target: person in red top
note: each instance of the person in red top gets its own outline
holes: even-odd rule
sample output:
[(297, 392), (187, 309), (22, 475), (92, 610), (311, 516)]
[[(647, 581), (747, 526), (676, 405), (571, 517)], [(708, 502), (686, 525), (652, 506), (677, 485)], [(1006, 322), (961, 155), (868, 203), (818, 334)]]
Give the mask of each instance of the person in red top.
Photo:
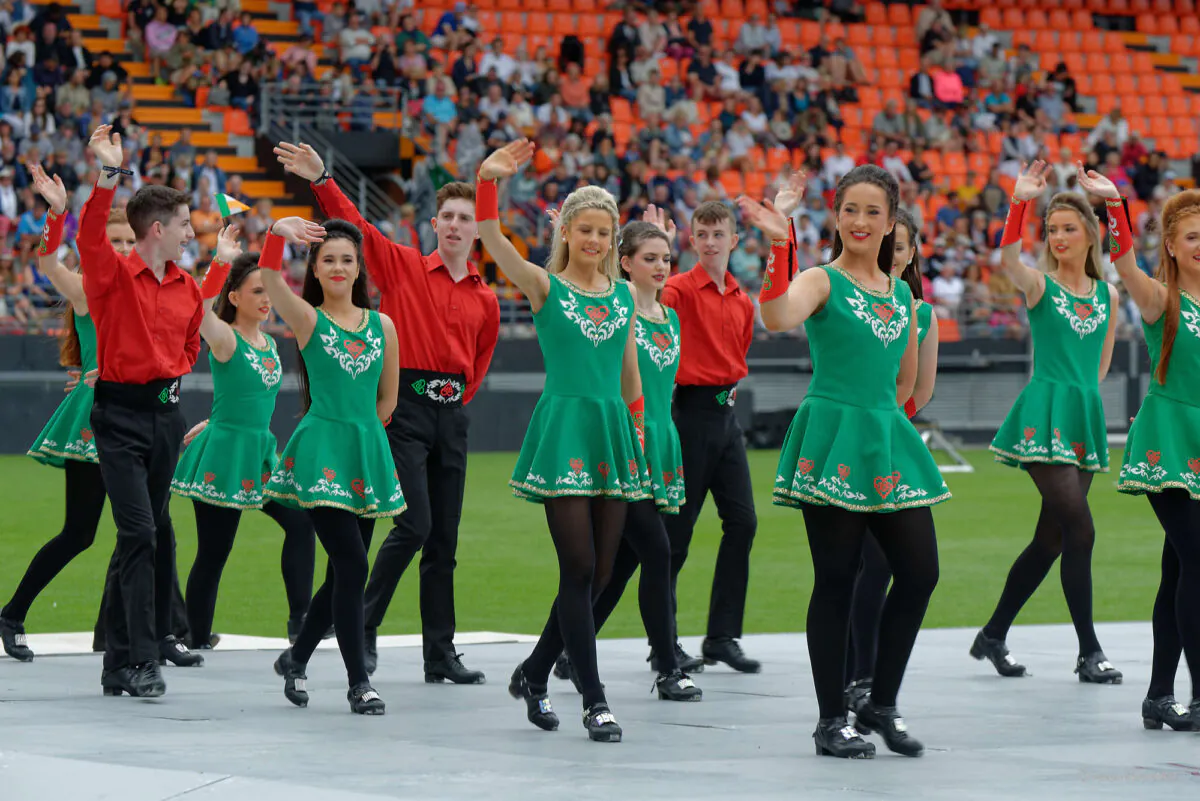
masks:
[[(173, 262), (194, 237), (186, 194), (161, 186), (144, 186), (128, 203), (127, 216), (137, 242), (129, 256), (119, 255), (107, 238), (106, 225), (124, 157), (120, 135), (104, 124), (94, 131), (88, 146), (101, 166), (101, 176), (82, 210), (77, 237), (85, 297), (97, 331), (99, 374), (90, 418), (101, 469), (117, 529), (116, 555), (119, 579), (110, 586), (106, 600), (106, 647), (101, 682), (105, 695), (161, 696), (166, 690), (157, 661), (160, 655), (155, 623), (155, 568), (156, 528), (168, 525), (169, 489), (186, 425), (179, 404), (179, 379), (193, 368), (200, 348), (199, 328), (203, 313), (200, 287)], [(42, 247), (51, 252), (61, 244), (64, 216), (48, 217)]]
[(438, 237), (438, 250), (426, 257), (415, 249), (391, 242), (365, 219), (325, 171), (322, 160), (310, 146), (281, 143), (274, 149), (285, 170), (309, 181), (325, 216), (349, 221), (363, 232), (363, 246), (371, 277), (381, 292), (381, 310), (395, 322), (400, 339), (401, 403), (387, 428), (399, 480), (408, 504), (380, 548), (365, 591), (367, 667), (370, 674), (377, 668), (377, 633), (397, 585), (417, 551), (422, 551), (420, 566), (420, 608), (423, 630), (424, 669), (426, 682), (483, 683), (485, 674), (465, 668), (453, 645), (455, 623), (453, 578), (466, 472), (468, 417), (463, 407), (475, 395), (489, 367), (499, 335), (499, 303), (469, 257), (477, 236), (474, 188), (455, 181), (438, 190), (436, 215), (431, 222)]
[[(745, 656), (737, 640), (741, 638), (749, 571), (749, 557), (757, 525), (750, 473), (742, 428), (733, 412), (737, 383), (748, 374), (746, 356), (753, 337), (754, 304), (728, 271), (729, 256), (738, 241), (734, 217), (729, 207), (711, 200), (698, 206), (691, 219), (692, 240), (700, 259), (691, 270), (670, 277), (660, 301), (675, 310), (680, 320), (681, 360), (676, 379), (673, 416), (680, 438), (687, 501), (678, 515), (664, 517), (672, 552), (672, 597), (677, 611), (676, 586), (702, 505), (711, 491), (723, 529), (714, 575), (706, 637), (702, 644), (703, 664), (722, 662), (741, 672), (757, 673), (761, 664)], [(676, 656), (684, 673), (701, 670), (701, 659), (687, 655), (676, 642)], [(657, 669), (656, 655), (651, 653), (652, 666)]]

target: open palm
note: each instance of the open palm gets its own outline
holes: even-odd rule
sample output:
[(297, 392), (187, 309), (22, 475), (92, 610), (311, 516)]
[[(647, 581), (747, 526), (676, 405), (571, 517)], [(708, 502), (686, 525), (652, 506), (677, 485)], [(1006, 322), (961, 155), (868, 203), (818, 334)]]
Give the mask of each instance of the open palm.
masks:
[(1077, 179), (1079, 186), (1087, 192), (1096, 196), (1111, 199), (1120, 199), (1120, 192), (1114, 183), (1107, 177), (1093, 170), (1085, 171), (1081, 163), (1077, 164)]
[(1028, 201), (1038, 197), (1047, 190), (1045, 177), (1048, 167), (1045, 161), (1037, 160), (1030, 165), (1018, 178), (1013, 191), (1013, 197), (1019, 201)]
[(535, 147), (528, 139), (520, 139), (509, 144), (491, 154), (481, 165), (479, 169), (479, 179), (484, 180), (492, 180), (513, 176), (526, 163), (532, 159)]
[(271, 230), (275, 235), (283, 237), (292, 244), (303, 245), (319, 243), (325, 240), (325, 229), (320, 224), (306, 220), (300, 217), (288, 217), (275, 222)]
[(802, 169), (792, 173), (786, 183), (778, 191), (774, 200), (774, 208), (786, 217), (791, 215), (800, 205), (804, 197), (807, 181), (807, 175)]
[(229, 264), (242, 255), (242, 247), (238, 240), (238, 226), (230, 225), (221, 229), (218, 236), (216, 252), (216, 260)]
[(281, 141), (274, 149), (277, 159), (287, 172), (291, 173), (311, 182), (316, 181), (324, 171), (324, 164), (321, 158), (311, 146), (303, 143), (295, 144)]
[(67, 203), (67, 191), (60, 177), (56, 175), (52, 180), (40, 165), (35, 163), (30, 168), (33, 180), (34, 188), (47, 202), (55, 215), (61, 214), (65, 211)]
[(101, 125), (96, 128), (89, 142), (89, 148), (104, 167), (120, 167), (123, 161), (124, 156), (121, 144), (121, 134), (112, 133), (112, 125)]
[(787, 240), (789, 236), (787, 217), (781, 213), (770, 201), (758, 202), (746, 196), (742, 196), (737, 199), (737, 203), (747, 224), (760, 230), (772, 241)]
[(663, 231), (673, 243), (677, 232), (676, 225), (669, 217), (665, 209), (661, 209), (654, 205), (649, 205), (643, 214), (643, 221), (651, 224)]

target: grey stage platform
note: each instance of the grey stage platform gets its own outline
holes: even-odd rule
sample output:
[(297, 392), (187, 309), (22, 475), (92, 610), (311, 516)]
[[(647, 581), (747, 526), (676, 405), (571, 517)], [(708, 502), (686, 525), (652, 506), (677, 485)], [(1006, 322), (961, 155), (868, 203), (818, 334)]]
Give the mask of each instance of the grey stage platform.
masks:
[[(1110, 659), (1127, 674), (1123, 687), (1082, 686), (1072, 674), (1075, 638), (1068, 626), (1014, 629), (1009, 645), (1032, 669), (1033, 677), (1007, 681), (966, 655), (973, 631), (927, 630), (919, 641), (900, 702), (912, 729), (930, 748), (922, 760), (899, 758), (882, 748), (874, 761), (854, 763), (815, 757), (810, 736), (816, 715), (804, 637), (797, 635), (748, 636), (744, 646), (766, 664), (763, 674), (748, 677), (715, 667), (696, 677), (706, 694), (702, 704), (675, 704), (653, 700), (641, 641), (601, 641), (601, 669), (611, 703), (626, 731), (623, 744), (591, 744), (580, 727), (578, 698), (567, 683), (553, 680), (552, 695), (563, 723), (559, 732), (545, 734), (526, 723), (523, 705), (507, 697), (507, 677), (531, 646), (517, 643), (469, 646), (469, 665), (487, 670), (490, 684), (466, 687), (422, 684), (419, 648), (384, 649), (375, 684), (389, 705), (383, 718), (361, 718), (348, 713), (343, 670), (336, 652), (321, 651), (309, 666), (312, 705), (304, 711), (289, 705), (271, 668), (274, 652), (212, 652), (204, 669), (168, 669), (168, 695), (156, 701), (104, 698), (99, 694), (99, 656), (48, 657), (27, 665), (0, 657), (0, 798), (4, 801), (120, 799), (215, 801), (418, 799), (689, 799), (893, 798), (898, 799), (1123, 799), (1200, 797), (1200, 734), (1143, 731), (1138, 713), (1149, 671), (1149, 624), (1102, 625), (1100, 635)], [(1177, 692), (1185, 700), (1190, 688), (1182, 667)]]

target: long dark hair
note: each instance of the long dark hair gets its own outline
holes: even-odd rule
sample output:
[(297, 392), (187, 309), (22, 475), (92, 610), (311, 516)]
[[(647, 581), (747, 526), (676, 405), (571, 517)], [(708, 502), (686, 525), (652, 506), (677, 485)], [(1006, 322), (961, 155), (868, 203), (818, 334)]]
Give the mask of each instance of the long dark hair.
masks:
[[(357, 308), (370, 309), (367, 272), (362, 246), (362, 233), (352, 224), (342, 219), (331, 219), (324, 222), (325, 238), (323, 243), (310, 247), (308, 254), (306, 270), (301, 294), (301, 298), (316, 309), (324, 303), (324, 292), (314, 272), (322, 248), (331, 241), (342, 239), (350, 241), (355, 247), (358, 265), (358, 274), (351, 288), (351, 301)], [(303, 354), (300, 352), (298, 377), (302, 412), (307, 412), (311, 403), (310, 386)]]
[(234, 261), (217, 301), (214, 311), (217, 317), (227, 323), (233, 324), (236, 318), (237, 308), (229, 301), (229, 294), (238, 290), (249, 276), (259, 269), (259, 253), (248, 253), (240, 256)]
[(1168, 244), (1174, 240), (1180, 220), (1200, 213), (1200, 190), (1187, 190), (1172, 196), (1164, 205), (1162, 212), (1161, 237), (1159, 263), (1155, 277), (1167, 285), (1166, 305), (1163, 314), (1164, 324), (1158, 364), (1154, 379), (1162, 386), (1165, 382), (1179, 325), (1180, 311), (1179, 264), (1168, 248)]
[[(895, 220), (899, 204), (899, 185), (895, 178), (883, 168), (869, 164), (856, 167), (846, 174), (838, 183), (833, 204), (835, 215), (839, 214), (847, 190), (852, 186), (863, 183), (872, 184), (884, 190), (888, 203), (888, 220)], [(879, 269), (890, 276), (894, 252), (895, 241), (894, 230), (883, 238), (877, 258)], [(835, 226), (833, 246), (830, 261), (836, 260), (843, 250), (843, 242)]]
[(915, 299), (923, 300), (923, 284), (921, 278), (920, 231), (914, 218), (910, 212), (903, 208), (898, 208), (895, 217), (896, 226), (902, 226), (907, 230), (910, 246), (913, 250), (913, 254), (910, 260), (904, 267), (900, 276), (908, 284)]

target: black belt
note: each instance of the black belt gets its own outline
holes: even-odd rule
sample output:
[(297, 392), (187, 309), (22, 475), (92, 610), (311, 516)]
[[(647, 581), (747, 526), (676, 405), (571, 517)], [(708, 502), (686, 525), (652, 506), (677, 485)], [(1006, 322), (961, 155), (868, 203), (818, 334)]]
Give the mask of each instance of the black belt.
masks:
[(698, 410), (719, 411), (730, 410), (735, 404), (737, 392), (737, 383), (727, 385), (680, 385), (675, 388), (674, 403), (679, 410)]
[(179, 391), (181, 378), (160, 379), (144, 384), (132, 384), (98, 380), (95, 386), (95, 401), (102, 403), (114, 403), (138, 411), (161, 413), (173, 412), (179, 409)]
[(447, 373), (407, 368), (400, 368), (400, 398), (438, 408), (462, 407), (467, 383), (464, 375), (460, 373)]

